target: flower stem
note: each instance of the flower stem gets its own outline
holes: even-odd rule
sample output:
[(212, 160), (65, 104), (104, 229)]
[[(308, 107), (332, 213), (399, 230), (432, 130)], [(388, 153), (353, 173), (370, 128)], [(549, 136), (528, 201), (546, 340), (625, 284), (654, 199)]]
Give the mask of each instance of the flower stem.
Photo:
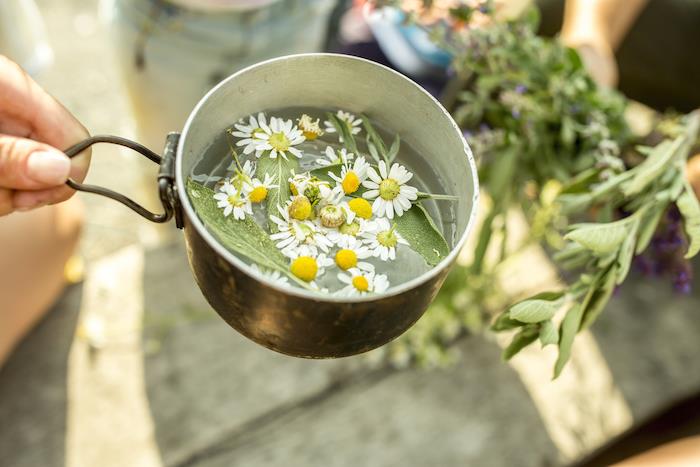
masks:
[(454, 201), (458, 201), (460, 197), (451, 195), (443, 194), (434, 194), (419, 192), (418, 195), (418, 200), (424, 199), (443, 200)]

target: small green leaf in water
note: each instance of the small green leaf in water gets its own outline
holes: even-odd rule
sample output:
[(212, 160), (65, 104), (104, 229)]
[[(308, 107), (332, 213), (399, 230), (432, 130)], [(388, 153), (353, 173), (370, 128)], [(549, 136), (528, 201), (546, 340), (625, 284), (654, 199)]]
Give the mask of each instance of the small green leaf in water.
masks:
[(547, 320), (540, 324), (539, 338), (541, 343), (543, 347), (549, 345), (554, 344), (558, 344), (559, 340), (559, 334), (557, 326), (553, 322), (552, 320)]
[(445, 239), (424, 208), (419, 204), (415, 204), (401, 216), (398, 216), (394, 218), (398, 232), (402, 235), (412, 249), (420, 254), (430, 266), (434, 266), (437, 264), (449, 254), (450, 249)]

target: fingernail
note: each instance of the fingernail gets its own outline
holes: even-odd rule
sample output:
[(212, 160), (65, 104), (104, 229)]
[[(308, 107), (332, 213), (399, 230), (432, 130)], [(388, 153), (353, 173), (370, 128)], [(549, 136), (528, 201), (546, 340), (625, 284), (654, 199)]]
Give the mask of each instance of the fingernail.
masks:
[(71, 165), (68, 157), (63, 154), (56, 152), (38, 151), (33, 153), (29, 156), (27, 164), (28, 170), (28, 176), (37, 182), (53, 185), (58, 185), (64, 183), (69, 175)]

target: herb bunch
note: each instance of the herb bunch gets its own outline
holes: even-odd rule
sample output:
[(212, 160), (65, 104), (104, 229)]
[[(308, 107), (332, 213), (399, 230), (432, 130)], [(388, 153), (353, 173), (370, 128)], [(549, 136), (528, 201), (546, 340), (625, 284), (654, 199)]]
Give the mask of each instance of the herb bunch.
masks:
[[(553, 375), (558, 376), (569, 358), (575, 334), (591, 325), (607, 304), (615, 288), (626, 278), (634, 258), (662, 240), (658, 226), (666, 226), (669, 215), (675, 222), (675, 242), (665, 254), (677, 257), (676, 250), (688, 246), (686, 257), (694, 256), (700, 248), (700, 208), (685, 176), (685, 164), (698, 135), (698, 115), (692, 114), (681, 120), (664, 122), (663, 140), (652, 147), (640, 146), (625, 122), (626, 99), (617, 92), (598, 87), (589, 76), (578, 54), (557, 40), (537, 36), (538, 12), (532, 7), (514, 19), (502, 19), (491, 1), (474, 1), (452, 9), (442, 22), (420, 23), (420, 15), (407, 14), (407, 22), (421, 26), (437, 44), (452, 54), (453, 79), (442, 98), (464, 132), (478, 160), (482, 189), (490, 202), (478, 235), (472, 262), (454, 272), (435, 307), (423, 318), (434, 323), (445, 322), (444, 315), (453, 316), (448, 325), (434, 326), (432, 338), (411, 349), (417, 361), (425, 360), (424, 355), (446, 353), (447, 343), (441, 336), (447, 328), (467, 328), (467, 316), (473, 316), (473, 306), (460, 305), (456, 294), (477, 297), (480, 279), (492, 277), (506, 258), (507, 214), (513, 205), (523, 208), (529, 219), (531, 240), (538, 240), (555, 252), (554, 260), (570, 280), (567, 289), (540, 294), (505, 308), (491, 326), (494, 331), (516, 332), (503, 355), (506, 360), (537, 339), (544, 345), (556, 344), (560, 351)], [(690, 276), (689, 265), (683, 265), (682, 286), (686, 287)], [(403, 2), (384, 2), (376, 5), (400, 7)], [(410, 335), (400, 345), (410, 345)], [(472, 20), (478, 14), (478, 27)]]

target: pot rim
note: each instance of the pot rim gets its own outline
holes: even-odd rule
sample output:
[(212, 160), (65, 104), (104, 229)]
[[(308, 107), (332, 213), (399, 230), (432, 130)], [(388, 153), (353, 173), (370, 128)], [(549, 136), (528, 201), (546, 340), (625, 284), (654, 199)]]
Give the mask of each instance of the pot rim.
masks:
[[(231, 264), (251, 277), (280, 292), (309, 300), (333, 303), (356, 303), (376, 301), (405, 293), (431, 280), (451, 265), (465, 244), (475, 222), (479, 200), (479, 183), (476, 166), (472, 152), (463, 136), (461, 130), (452, 117), (442, 104), (417, 83), (400, 73), (386, 66), (364, 58), (334, 53), (305, 53), (282, 56), (256, 63), (238, 71), (224, 79), (205, 94), (190, 113), (182, 131), (180, 143), (177, 148), (176, 167), (176, 184), (182, 208), (193, 226), (210, 247)], [(471, 171), (474, 194), (472, 201), (472, 207), (465, 230), (447, 256), (436, 265), (418, 277), (389, 288), (385, 293), (357, 296), (325, 295), (300, 288), (281, 285), (254, 271), (252, 267), (222, 246), (205, 227), (192, 206), (186, 192), (185, 181), (182, 173), (183, 157), (183, 143), (186, 139), (195, 118), (201, 108), (213, 94), (233, 80), (252, 69), (278, 61), (293, 59), (304, 57), (334, 57), (364, 62), (381, 68), (410, 83), (430, 98), (448, 120), (461, 139), (467, 161)]]

